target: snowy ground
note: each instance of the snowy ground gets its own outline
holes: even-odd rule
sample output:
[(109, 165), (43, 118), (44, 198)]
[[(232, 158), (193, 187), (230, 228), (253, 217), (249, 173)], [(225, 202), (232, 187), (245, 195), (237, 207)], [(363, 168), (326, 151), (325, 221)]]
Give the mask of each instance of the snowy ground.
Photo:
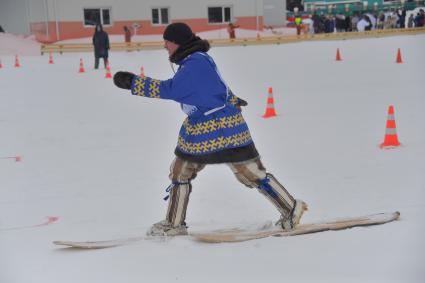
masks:
[[(266, 167), (297, 197), (309, 203), (310, 209), (303, 222), (400, 210), (402, 220), (381, 226), (285, 238), (271, 238), (235, 244), (201, 244), (184, 237), (163, 241), (143, 241), (132, 245), (104, 250), (80, 251), (59, 248), (50, 243), (54, 240), (98, 240), (126, 236), (142, 235), (152, 223), (163, 219), (167, 205), (162, 199), (169, 182), (167, 177), (180, 124), (184, 117), (175, 103), (130, 96), (128, 92), (114, 87), (112, 81), (104, 78), (104, 70), (93, 70), (91, 53), (55, 55), (55, 65), (47, 65), (48, 56), (20, 56), (22, 68), (13, 68), (14, 56), (1, 56), (3, 67), (0, 72), (0, 283), (22, 283), (209, 282), (423, 282), (425, 275), (425, 224), (425, 156), (424, 35), (374, 39), (298, 43), (281, 45), (213, 48), (210, 53), (215, 59), (223, 76), (236, 94), (249, 101), (244, 113)], [(238, 183), (228, 168), (224, 166), (208, 166), (195, 180), (187, 220), (191, 230), (196, 231), (276, 220), (278, 215), (271, 205), (256, 191), (247, 189)], [(142, 65), (147, 75), (161, 79), (173, 76), (164, 50), (112, 53), (110, 57), (112, 71), (127, 70), (138, 73)], [(398, 136), (403, 146), (390, 150), (381, 150), (378, 146), (384, 139), (387, 107), (394, 104)], [(273, 87), (277, 117), (270, 119), (260, 118), (266, 107), (267, 87)], [(47, 217), (58, 217), (58, 221), (45, 226), (28, 227), (46, 222)], [(80, 56), (85, 61), (86, 73), (77, 74)], [(401, 48), (404, 64), (395, 64), (397, 48)], [(336, 48), (340, 48), (343, 61), (335, 62)]]
[(28, 36), (16, 35), (8, 33), (0, 33), (0, 56), (9, 55), (17, 55), (15, 54), (21, 55), (40, 56), (40, 43), (36, 41), (34, 36)]

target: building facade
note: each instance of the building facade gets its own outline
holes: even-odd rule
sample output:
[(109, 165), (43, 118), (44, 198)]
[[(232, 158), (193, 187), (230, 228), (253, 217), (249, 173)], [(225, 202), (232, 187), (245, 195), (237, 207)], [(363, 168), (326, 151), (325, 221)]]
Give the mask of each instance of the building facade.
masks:
[(262, 30), (264, 26), (283, 26), (286, 22), (286, 0), (154, 0), (60, 0), (3, 0), (11, 5), (21, 5), (20, 16), (22, 25), (27, 25), (27, 30), (42, 42), (53, 42), (61, 40), (91, 36), (93, 32), (93, 28), (96, 23), (101, 23), (109, 34), (121, 34), (125, 25), (131, 28), (137, 35), (162, 33), (166, 25), (173, 22), (183, 21), (189, 24), (195, 32), (206, 31), (223, 28), (231, 22), (237, 23), (243, 29)]

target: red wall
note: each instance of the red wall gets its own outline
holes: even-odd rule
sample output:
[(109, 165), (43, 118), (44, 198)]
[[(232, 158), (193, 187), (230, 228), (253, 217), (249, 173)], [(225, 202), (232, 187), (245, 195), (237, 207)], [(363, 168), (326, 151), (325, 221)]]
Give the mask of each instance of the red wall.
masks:
[[(44, 43), (52, 43), (61, 40), (86, 37), (92, 36), (94, 31), (94, 27), (84, 27), (83, 22), (61, 21), (63, 22), (58, 22), (59, 30), (59, 39), (57, 38), (56, 27), (56, 22), (46, 22), (30, 23), (31, 33), (35, 35), (37, 40)], [(151, 24), (151, 21), (114, 21), (112, 26), (103, 28), (111, 35), (117, 34), (122, 35), (123, 33), (123, 26), (126, 25), (130, 28), (134, 22), (140, 23), (141, 27), (137, 32), (138, 35), (145, 35), (162, 34), (166, 26), (155, 26)], [(175, 22), (184, 22), (191, 26), (192, 30), (196, 33), (199, 32), (208, 31), (225, 28), (228, 24), (216, 24), (212, 25), (208, 23), (207, 19), (184, 19), (172, 21)], [(257, 23), (256, 17), (240, 17), (234, 22), (242, 28), (255, 30)], [(259, 19), (259, 29), (263, 30), (263, 25), (262, 16)]]

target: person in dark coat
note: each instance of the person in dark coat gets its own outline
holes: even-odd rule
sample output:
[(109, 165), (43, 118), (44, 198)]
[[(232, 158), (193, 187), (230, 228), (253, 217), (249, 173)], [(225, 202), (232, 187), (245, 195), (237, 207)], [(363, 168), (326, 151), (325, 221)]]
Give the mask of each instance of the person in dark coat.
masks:
[(99, 63), (99, 59), (103, 57), (105, 69), (107, 67), (108, 61), (108, 51), (110, 48), (109, 42), (109, 38), (108, 34), (104, 31), (101, 24), (97, 24), (99, 25), (96, 25), (96, 29), (94, 34), (92, 40), (94, 46), (95, 64), (95, 69), (98, 69)]
[(170, 194), (166, 198), (169, 202), (165, 220), (155, 223), (147, 233), (151, 236), (167, 236), (184, 235), (188, 233), (185, 218), (192, 186), (191, 182), (204, 167), (209, 164), (227, 164), (240, 182), (250, 188), (255, 188), (267, 198), (277, 209), (281, 216), (277, 224), (284, 230), (289, 230), (295, 228), (307, 206), (305, 202), (295, 199), (275, 177), (266, 170), (257, 151), (247, 125), (241, 113), (241, 106), (246, 106), (247, 102), (235, 96), (220, 74), (218, 67), (211, 56), (207, 53), (210, 48), (209, 42), (200, 38), (194, 34), (189, 26), (183, 23), (174, 23), (167, 26), (163, 35), (164, 41), (164, 47), (168, 52), (170, 62), (177, 64), (179, 68), (173, 77), (167, 80), (160, 80), (145, 76), (138, 76), (129, 72), (119, 71), (114, 76), (114, 82), (116, 86), (131, 91), (132, 95), (151, 98), (172, 100), (180, 104), (182, 110), (187, 116), (181, 127), (175, 151), (175, 157), (170, 168), (170, 175), (171, 183), (166, 191)]
[(399, 11), (398, 9), (397, 14), (399, 18), (399, 28), (405, 28), (406, 14), (406, 10), (404, 9), (400, 10)]

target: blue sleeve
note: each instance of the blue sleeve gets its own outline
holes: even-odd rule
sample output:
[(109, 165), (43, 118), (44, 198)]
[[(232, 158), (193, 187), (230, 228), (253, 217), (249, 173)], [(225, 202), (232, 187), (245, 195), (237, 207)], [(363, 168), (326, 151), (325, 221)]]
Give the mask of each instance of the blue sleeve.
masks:
[(208, 61), (203, 58), (189, 58), (179, 69), (173, 78), (162, 81), (147, 77), (140, 77), (136, 76), (133, 80), (132, 87), (132, 94), (147, 97), (173, 100), (180, 103), (188, 104), (198, 106), (215, 107), (222, 104), (222, 99), (216, 99), (219, 97), (225, 97), (225, 87), (218, 76), (215, 70)]

